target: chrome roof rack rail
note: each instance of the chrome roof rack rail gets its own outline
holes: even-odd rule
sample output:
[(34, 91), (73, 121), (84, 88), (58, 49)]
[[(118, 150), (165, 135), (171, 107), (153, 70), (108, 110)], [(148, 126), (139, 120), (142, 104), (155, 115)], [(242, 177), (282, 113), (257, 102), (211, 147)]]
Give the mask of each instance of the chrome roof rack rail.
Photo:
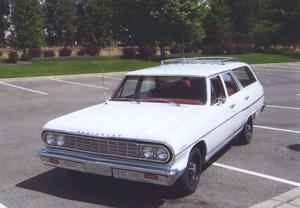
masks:
[(164, 64), (220, 64), (225, 65), (225, 62), (232, 61), (238, 61), (238, 58), (232, 57), (195, 57), (193, 58), (178, 58), (162, 60), (161, 62), (162, 66)]

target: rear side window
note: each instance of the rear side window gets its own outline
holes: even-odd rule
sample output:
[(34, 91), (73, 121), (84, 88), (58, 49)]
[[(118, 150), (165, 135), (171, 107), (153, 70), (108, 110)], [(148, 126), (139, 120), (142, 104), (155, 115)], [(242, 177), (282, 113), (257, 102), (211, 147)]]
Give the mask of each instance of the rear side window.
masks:
[(233, 72), (240, 82), (243, 87), (247, 87), (249, 85), (255, 82), (256, 82), (256, 80), (253, 74), (249, 68), (247, 67), (242, 67), (240, 68), (234, 69)]

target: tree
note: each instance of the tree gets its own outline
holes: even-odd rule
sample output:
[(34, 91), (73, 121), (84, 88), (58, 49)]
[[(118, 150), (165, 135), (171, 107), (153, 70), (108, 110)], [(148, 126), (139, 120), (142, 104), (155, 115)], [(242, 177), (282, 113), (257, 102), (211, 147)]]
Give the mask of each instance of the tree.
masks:
[(9, 1), (7, 0), (0, 0), (0, 47), (4, 46), (5, 42), (5, 32), (8, 28), (9, 24), (8, 20), (9, 10)]
[(103, 1), (95, 0), (79, 0), (76, 5), (77, 9), (78, 25), (78, 29), (76, 35), (76, 40), (80, 43), (84, 45), (90, 45), (105, 46), (110, 44), (111, 35), (112, 13), (113, 8), (112, 7), (112, 1), (108, 0), (101, 0)]
[(37, 48), (42, 46), (43, 40), (43, 13), (42, 8), (38, 0), (25, 0), (27, 1), (19, 0), (12, 0), (12, 21), (13, 29), (11, 32), (11, 41), (14, 46), (23, 49), (25, 53), (26, 48)]
[(217, 44), (223, 42), (231, 42), (233, 38), (233, 24), (231, 18), (231, 10), (226, 1), (222, 0), (210, 0), (209, 3), (209, 10), (208, 14), (205, 19), (205, 28), (207, 36), (207, 41), (212, 44)]
[(184, 41), (201, 40), (206, 36), (202, 27), (203, 18), (206, 13), (206, 4), (198, 0), (188, 0), (184, 1), (178, 0), (166, 0), (162, 1), (150, 0), (146, 1), (140, 0), (119, 0), (113, 2), (117, 3), (120, 9), (117, 14), (118, 16), (114, 18), (117, 22), (114, 22), (114, 31), (117, 35), (117, 38), (121, 40), (125, 44), (139, 44), (143, 43), (152, 44), (158, 42), (160, 46), (162, 56), (164, 56), (164, 48), (167, 42), (172, 41), (182, 41), (184, 37)]
[(74, 42), (74, 36), (76, 32), (77, 28), (76, 21), (76, 9), (74, 0), (45, 0), (43, 5), (45, 16), (45, 36), (46, 40), (49, 45), (72, 45)]

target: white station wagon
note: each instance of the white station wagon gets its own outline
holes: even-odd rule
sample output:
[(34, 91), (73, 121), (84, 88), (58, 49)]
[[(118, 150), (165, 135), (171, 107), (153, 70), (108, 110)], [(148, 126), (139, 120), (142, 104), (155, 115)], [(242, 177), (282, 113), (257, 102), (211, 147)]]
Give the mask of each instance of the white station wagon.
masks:
[(225, 60), (214, 60), (176, 59), (172, 63), (127, 73), (108, 101), (58, 118), (50, 121), (43, 127), (42, 139), (46, 147), (38, 153), (43, 164), (66, 169), (70, 172), (79, 171), (123, 179), (176, 187), (184, 194), (189, 194), (195, 191), (199, 183), (202, 165), (213, 156), (232, 139), (239, 139), (241, 143), (248, 144), (251, 140), (253, 129), (253, 120), (264, 108), (264, 94), (262, 86), (248, 65), (244, 63)]

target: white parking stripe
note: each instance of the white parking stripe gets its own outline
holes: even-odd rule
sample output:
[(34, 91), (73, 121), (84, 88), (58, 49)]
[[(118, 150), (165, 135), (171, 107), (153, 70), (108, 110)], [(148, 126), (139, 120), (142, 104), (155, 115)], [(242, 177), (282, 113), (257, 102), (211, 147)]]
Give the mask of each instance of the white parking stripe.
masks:
[(81, 83), (68, 81), (64, 80), (51, 78), (50, 80), (59, 82), (71, 84), (76, 85), (88, 87), (94, 88), (105, 89), (109, 89), (104, 87), (92, 85)]
[(300, 183), (298, 182), (288, 180), (272, 176), (256, 172), (231, 166), (223, 164), (217, 163), (213, 163), (213, 165), (219, 167), (235, 171), (259, 177), (271, 180), (278, 182), (284, 183), (286, 184), (295, 186), (300, 187)]
[(26, 91), (32, 92), (44, 95), (48, 95), (48, 93), (43, 92), (30, 89), (14, 85), (3, 82), (0, 81), (0, 84), (15, 88), (20, 89)]
[(284, 129), (269, 127), (265, 126), (253, 125), (255, 128), (258, 128), (271, 130), (280, 131), (293, 133), (300, 134), (300, 131), (294, 130)]
[(266, 105), (266, 107), (277, 108), (284, 109), (299, 110), (300, 110), (300, 108), (296, 107), (281, 106), (273, 105)]
[(0, 203), (0, 208), (7, 208), (2, 204)]

